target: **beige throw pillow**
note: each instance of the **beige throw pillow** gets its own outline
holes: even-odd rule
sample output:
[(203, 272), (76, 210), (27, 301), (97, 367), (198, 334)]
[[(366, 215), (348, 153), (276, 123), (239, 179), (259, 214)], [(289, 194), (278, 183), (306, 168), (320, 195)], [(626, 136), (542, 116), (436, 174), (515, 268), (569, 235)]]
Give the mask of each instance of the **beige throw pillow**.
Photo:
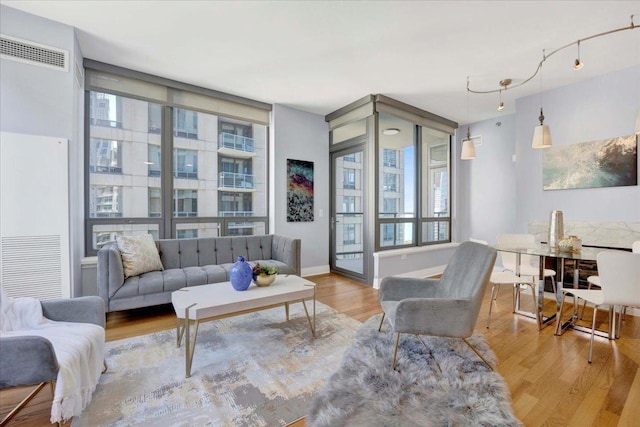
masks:
[(163, 270), (163, 266), (160, 259), (158, 251), (154, 242), (153, 237), (149, 234), (136, 236), (116, 236), (116, 242), (121, 254), (125, 278), (156, 270)]

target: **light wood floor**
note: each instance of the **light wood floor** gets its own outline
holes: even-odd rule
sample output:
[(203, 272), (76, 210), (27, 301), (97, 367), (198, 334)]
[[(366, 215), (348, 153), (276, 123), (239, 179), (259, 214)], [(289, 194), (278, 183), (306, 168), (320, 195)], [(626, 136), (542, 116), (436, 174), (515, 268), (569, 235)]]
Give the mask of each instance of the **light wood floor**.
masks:
[[(553, 334), (553, 327), (548, 327), (539, 332), (532, 318), (511, 314), (511, 294), (505, 287), (499, 294), (492, 316), (491, 329), (485, 328), (489, 302), (489, 291), (486, 296), (476, 330), (486, 336), (499, 361), (498, 371), (505, 379), (511, 392), (515, 414), (528, 426), (640, 426), (640, 318), (627, 316), (622, 328), (619, 340), (611, 341), (601, 338), (595, 339), (593, 364), (587, 364), (589, 334), (569, 330), (559, 337)], [(318, 300), (360, 321), (381, 312), (377, 299), (377, 292), (371, 288), (337, 275), (328, 274), (308, 278), (318, 284)], [(175, 317), (170, 305), (148, 309), (111, 313), (107, 316), (107, 341), (115, 340), (149, 333), (175, 327)], [(17, 426), (44, 426), (49, 424), (51, 393), (46, 387), (10, 424)], [(0, 419), (28, 393), (28, 389), (18, 388), (0, 392)], [(607, 315), (599, 311), (598, 320), (606, 328)], [(591, 312), (588, 308), (584, 320), (591, 320)], [(528, 298), (524, 297), (523, 309), (527, 309)], [(304, 426), (304, 420), (293, 425), (297, 427)], [(567, 305), (566, 313), (570, 313), (571, 305)], [(555, 305), (549, 300), (550, 308)]]

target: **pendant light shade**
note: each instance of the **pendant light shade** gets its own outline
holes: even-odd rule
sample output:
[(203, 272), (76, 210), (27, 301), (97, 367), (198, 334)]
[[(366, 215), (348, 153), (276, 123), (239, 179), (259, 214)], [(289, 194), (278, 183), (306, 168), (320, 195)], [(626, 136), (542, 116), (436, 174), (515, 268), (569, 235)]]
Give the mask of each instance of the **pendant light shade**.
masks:
[(472, 140), (464, 140), (463, 143), (462, 148), (461, 159), (464, 160), (468, 160), (475, 159), (476, 153), (474, 144)]
[(537, 149), (541, 149), (550, 147), (552, 145), (551, 141), (551, 137), (550, 130), (548, 125), (544, 125), (543, 121), (544, 121), (543, 109), (541, 107), (539, 119), (541, 121), (539, 126), (535, 127), (533, 137), (532, 144), (532, 148)]
[(550, 126), (541, 124), (541, 125), (535, 127), (534, 131), (532, 144), (532, 148), (536, 149), (540, 149), (547, 148), (551, 146), (551, 137), (549, 127)]
[(475, 146), (473, 142), (470, 137), (470, 130), (468, 126), (466, 137), (462, 143), (461, 160), (468, 160), (475, 159), (476, 155)]

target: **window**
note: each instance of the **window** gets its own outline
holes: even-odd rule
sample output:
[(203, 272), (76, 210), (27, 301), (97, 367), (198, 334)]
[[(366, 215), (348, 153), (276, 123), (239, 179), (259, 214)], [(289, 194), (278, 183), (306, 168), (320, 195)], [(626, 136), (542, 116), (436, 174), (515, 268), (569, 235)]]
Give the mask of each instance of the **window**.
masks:
[(98, 126), (114, 128), (122, 128), (122, 115), (123, 113), (122, 98), (116, 95), (98, 92), (91, 92), (90, 99), (90, 124)]
[(344, 225), (343, 226), (343, 245), (354, 244), (356, 243), (356, 225), (354, 224), (346, 224)]
[(345, 168), (343, 171), (343, 179), (344, 177), (343, 188), (346, 189), (356, 189), (356, 173), (355, 169), (349, 169)]
[(194, 111), (189, 111), (184, 109), (176, 108), (174, 111), (174, 136), (191, 139), (198, 139), (198, 113)]
[(148, 158), (146, 163), (148, 166), (148, 176), (153, 176), (157, 177), (160, 176), (161, 170), (161, 151), (160, 146), (152, 145), (150, 144), (148, 147)]
[(388, 192), (397, 192), (397, 181), (398, 175), (396, 174), (388, 173), (384, 173), (383, 178), (383, 191)]
[(110, 186), (92, 185), (90, 188), (91, 199), (90, 210), (90, 216), (94, 218), (103, 218), (122, 217), (122, 200), (123, 188), (120, 186)]
[(395, 168), (397, 167), (397, 150), (387, 149), (388, 148), (383, 148), (383, 166)]
[(189, 190), (175, 189), (174, 192), (174, 217), (193, 217), (197, 216), (198, 210), (197, 190)]
[[(211, 96), (210, 91), (194, 88), (191, 93), (173, 82), (157, 77), (139, 81), (131, 77), (135, 71), (109, 66), (109, 72), (87, 68), (87, 126), (89, 130), (85, 149), (88, 154), (85, 169), (89, 184), (86, 188), (86, 255), (94, 255), (101, 246), (121, 235), (151, 234), (156, 238), (184, 238), (263, 234), (268, 233), (267, 215), (268, 187), (267, 165), (269, 105), (225, 94), (224, 102)], [(234, 118), (207, 112), (207, 108), (224, 111)], [(163, 125), (173, 125), (168, 131)]]
[(196, 150), (176, 149), (174, 151), (173, 163), (174, 177), (178, 178), (197, 179), (198, 177), (198, 153)]
[(148, 110), (148, 133), (159, 134), (161, 130), (161, 126), (162, 108), (159, 104), (149, 103)]
[(353, 154), (349, 154), (342, 156), (344, 162), (345, 161), (352, 162), (356, 162), (356, 158), (355, 153), (351, 153)]
[(450, 231), (450, 187), (449, 183), (450, 173), (450, 139), (448, 134), (423, 127), (422, 134), (422, 164), (427, 166), (422, 175), (422, 194), (423, 204), (422, 211), (421, 242), (426, 243), (446, 242), (451, 240)]
[(356, 202), (356, 197), (354, 196), (343, 196), (343, 213), (355, 212), (356, 210), (356, 206), (355, 208)]
[(198, 236), (198, 230), (196, 229), (180, 229), (176, 231), (176, 238), (178, 239), (197, 238)]
[(387, 214), (391, 214), (386, 216), (390, 217), (396, 217), (398, 213), (398, 211), (397, 207), (399, 199), (393, 198), (384, 198), (383, 201), (382, 213)]
[(154, 218), (161, 217), (161, 199), (160, 188), (148, 188), (148, 207), (149, 217)]
[(90, 160), (90, 172), (101, 173), (122, 173), (122, 141), (99, 139), (95, 139), (91, 139)]

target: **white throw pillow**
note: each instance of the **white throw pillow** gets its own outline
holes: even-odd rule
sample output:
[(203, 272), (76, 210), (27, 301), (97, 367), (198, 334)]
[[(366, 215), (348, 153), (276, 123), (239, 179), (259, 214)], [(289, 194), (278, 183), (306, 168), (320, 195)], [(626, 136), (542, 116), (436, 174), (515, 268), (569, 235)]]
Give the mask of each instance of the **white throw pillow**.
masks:
[(129, 277), (152, 271), (163, 270), (163, 266), (160, 259), (158, 251), (154, 242), (153, 237), (149, 234), (136, 236), (116, 236), (116, 242), (121, 254), (124, 271), (125, 279)]

